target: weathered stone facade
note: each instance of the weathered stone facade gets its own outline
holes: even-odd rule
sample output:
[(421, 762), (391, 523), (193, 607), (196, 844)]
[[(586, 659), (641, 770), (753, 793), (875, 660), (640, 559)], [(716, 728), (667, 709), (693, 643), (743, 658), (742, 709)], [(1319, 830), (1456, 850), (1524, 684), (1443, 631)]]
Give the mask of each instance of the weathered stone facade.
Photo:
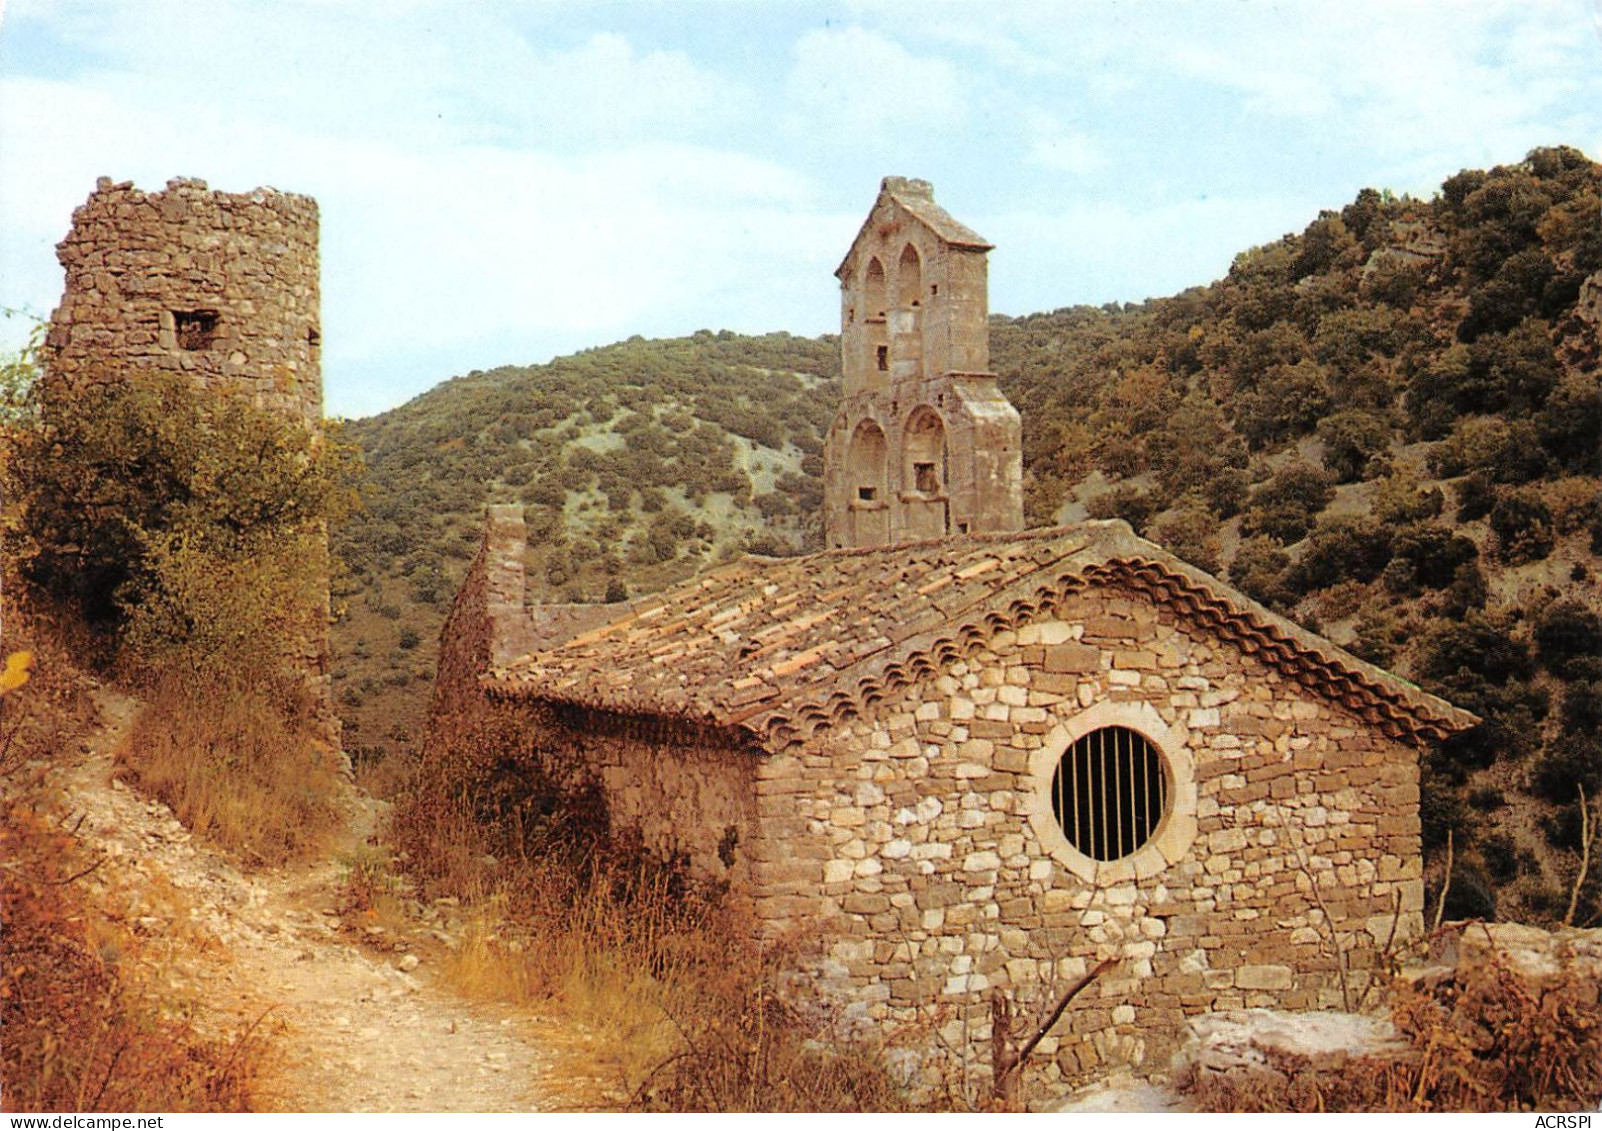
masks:
[[(284, 414), (314, 430), (322, 429), (321, 348), (317, 204), (313, 198), (262, 188), (243, 195), (211, 191), (203, 180), (171, 179), (164, 191), (147, 193), (102, 176), (85, 204), (74, 210), (72, 228), (56, 250), (65, 272), (65, 294), (51, 319), (43, 351), (42, 395), (59, 402), (72, 400), (94, 386), (157, 374), (177, 374), (206, 396), (244, 398), (257, 409)], [(327, 585), (307, 598), (324, 610), (322, 630), (294, 643), (291, 662), (306, 673), (328, 741), (337, 747), (340, 727), (332, 706), (327, 629)]]
[(877, 201), (837, 273), (842, 285), (842, 365), (845, 397), (825, 444), (825, 532), (828, 547), (874, 546), (961, 533), (1007, 532), (1023, 529), (1021, 422), (989, 371), (987, 253), (991, 246), (940, 208), (927, 181), (886, 177)]
[[(1337, 948), (1354, 971), (1369, 971), (1398, 911), (1398, 938), (1416, 937), (1422, 923), (1417, 753), (1239, 650), (1137, 594), (1117, 589), (1076, 595), (1047, 619), (999, 631), (970, 655), (798, 754), (765, 759), (759, 781), (763, 822), (791, 824), (784, 862), (770, 867), (759, 909), (770, 928), (828, 921), (835, 936), (823, 965), (835, 992), (878, 1020), (912, 1025), (935, 1004), (947, 1005), (944, 1039), (949, 1043), (988, 1020), (981, 1003), (989, 990), (1064, 985), (1106, 956), (1124, 959), (1064, 1021), (1056, 1068), (1073, 1079), (1107, 1062), (1138, 1065), (1167, 1049), (1187, 1015), (1266, 1004), (1292, 1009), (1338, 1007)], [(1128, 859), (1097, 863), (1074, 851), (1054, 824), (1048, 799), (1051, 774), (1076, 728), (1121, 722), (1162, 741), (1175, 794), (1192, 791), (1158, 832), (1158, 866), (1138, 876)]]
[[(1075, 1004), (1036, 1071), (1049, 1080), (1078, 1080), (1104, 1066), (1155, 1064), (1194, 1014), (1243, 1007), (1315, 1008), (1341, 1005), (1341, 969), (1360, 988), (1387, 938), (1412, 938), (1422, 925), (1417, 746), (1470, 724), (1471, 717), (1333, 648), (1113, 524), (734, 564), (628, 606), (607, 606), (528, 637), (540, 616), (501, 601), (502, 616), (467, 616), (448, 629), (435, 714), (440, 734), (458, 733), (484, 715), (514, 719), (541, 743), (577, 752), (617, 821), (663, 855), (682, 855), (749, 907), (764, 938), (812, 937), (809, 991), (863, 1024), (939, 1028), (943, 1044), (984, 1059), (991, 993), (1037, 1000), (1109, 956), (1120, 962)], [(1163, 816), (1137, 851), (1101, 860), (1077, 850), (1051, 806), (1052, 775), (1077, 737), (1111, 724), (1137, 730), (1160, 750), (1167, 799)], [(462, 601), (522, 561), (514, 523), (499, 511)], [(497, 655), (494, 665), (451, 658)]]

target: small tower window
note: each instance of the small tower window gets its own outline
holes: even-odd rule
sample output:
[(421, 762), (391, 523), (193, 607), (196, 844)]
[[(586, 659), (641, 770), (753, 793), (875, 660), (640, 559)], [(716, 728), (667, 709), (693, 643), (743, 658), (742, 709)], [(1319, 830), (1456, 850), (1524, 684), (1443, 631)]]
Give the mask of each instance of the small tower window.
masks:
[(307, 330), (307, 340), (310, 347), (315, 350), (320, 347), (321, 338), (320, 331), (317, 327), (313, 326)]
[(919, 492), (925, 494), (937, 494), (940, 489), (935, 462), (914, 462), (914, 471), (915, 489)]
[(882, 372), (888, 371), (889, 367), (888, 345), (880, 345), (876, 347), (876, 361), (877, 369)]
[(192, 311), (175, 311), (173, 315), (175, 339), (178, 348), (187, 351), (199, 351), (211, 348), (215, 341), (219, 318), (217, 310), (196, 310)]
[(876, 488), (869, 486), (860, 486), (857, 493), (859, 501), (868, 502), (874, 501), (877, 493)]

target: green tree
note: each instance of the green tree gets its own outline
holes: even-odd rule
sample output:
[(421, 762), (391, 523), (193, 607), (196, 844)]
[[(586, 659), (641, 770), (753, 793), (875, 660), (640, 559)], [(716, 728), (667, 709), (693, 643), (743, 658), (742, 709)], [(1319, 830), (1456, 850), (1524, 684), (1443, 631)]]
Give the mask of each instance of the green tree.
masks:
[(1322, 471), (1301, 461), (1287, 466), (1254, 492), (1243, 519), (1242, 531), (1247, 534), (1264, 534), (1284, 544), (1297, 542), (1307, 535), (1317, 516), (1332, 500), (1334, 491), (1328, 476)]
[(47, 325), (43, 320), (15, 308), (0, 307), (0, 319), (7, 322), (22, 321), (28, 324), (28, 333), (24, 344), (14, 352), (0, 356), (0, 427), (23, 425), (32, 417), (35, 407), (33, 393), (39, 370), (38, 360)]
[(261, 412), (234, 398), (203, 399), (178, 377), (120, 374), (72, 398), (43, 399), (37, 425), (21, 434), (8, 474), (7, 495), (18, 504), (25, 543), (18, 547), (22, 568), (37, 584), (76, 605), (89, 623), (107, 630), (138, 659), (220, 670), (256, 664), (325, 615), (320, 602), (305, 599), (328, 573), (324, 531), (354, 503), (355, 457), (347, 446), (280, 415)]
[(1353, 482), (1363, 478), (1372, 460), (1386, 450), (1390, 439), (1390, 426), (1384, 418), (1372, 412), (1358, 411), (1344, 411), (1325, 418), (1317, 425), (1317, 434), (1325, 446), (1323, 466), (1335, 476), (1338, 483)]
[(1540, 560), (1550, 554), (1555, 544), (1555, 530), (1551, 511), (1539, 495), (1530, 490), (1503, 491), (1491, 509), (1489, 519), (1490, 525), (1498, 540), (1499, 550), (1504, 561), (1514, 565)]

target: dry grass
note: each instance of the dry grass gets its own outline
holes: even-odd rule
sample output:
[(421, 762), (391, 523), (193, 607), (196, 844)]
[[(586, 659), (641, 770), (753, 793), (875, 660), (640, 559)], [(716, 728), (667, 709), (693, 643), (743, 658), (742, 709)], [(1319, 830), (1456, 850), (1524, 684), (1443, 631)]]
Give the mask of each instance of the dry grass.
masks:
[(824, 1023), (790, 1004), (781, 990), (786, 964), (777, 952), (760, 950), (750, 940), (749, 925), (716, 905), (702, 905), (699, 915), (685, 915), (685, 893), (674, 893), (658, 871), (625, 877), (614, 871), (595, 879), (562, 914), (534, 919), (508, 916), (504, 895), (482, 902), (463, 942), (445, 963), (445, 974), (464, 994), (556, 1010), (590, 1034), (586, 1056), (601, 1075), (615, 1082), (611, 1095), (635, 1109), (666, 1111), (855, 1111), (907, 1109), (909, 1099), (887, 1069), (878, 1046), (843, 1040)]
[(160, 967), (162, 953), (148, 948), (171, 943), (140, 938), (126, 927), (126, 917), (86, 891), (98, 859), (60, 820), (38, 773), (22, 771), (52, 762), (74, 746), (92, 719), (87, 682), (72, 666), (47, 626), (17, 606), (15, 589), (8, 592), (5, 649), (34, 651), (33, 679), (0, 699), (0, 732), (6, 743), (0, 770), (0, 1000), (5, 1036), (0, 1042), (0, 1094), (6, 1111), (244, 1111), (252, 1109), (256, 1084), (264, 1070), (266, 1047), (251, 1030), (221, 1040), (204, 1036), (176, 1014), (170, 996), (144, 984), (140, 971)]
[(276, 705), (266, 689), (192, 685), (169, 677), (152, 686), (145, 706), (130, 728), (117, 762), (143, 789), (167, 803), (186, 827), (255, 864), (277, 865), (328, 848), (344, 817), (341, 783), (330, 752), (301, 718)]
[(266, 1051), (249, 1031), (224, 1042), (204, 1038), (185, 1022), (171, 1019), (160, 998), (144, 992), (131, 975), (144, 943), (84, 899), (71, 876), (92, 865), (75, 841), (37, 811), (11, 803), (0, 821), (0, 854), (7, 862), (3, 897), (6, 929), (0, 939), (0, 1003), (6, 1016), (1, 1060), (6, 1111), (249, 1111)]
[(1547, 1110), (1593, 1110), (1602, 1098), (1602, 1009), (1594, 979), (1571, 971), (1563, 977), (1534, 983), (1499, 953), (1426, 987), (1400, 984), (1392, 1002), (1393, 1020), (1412, 1048), (1402, 1057), (1361, 1057), (1323, 1061), (1282, 1053), (1268, 1053), (1269, 1069), (1189, 1080), (1187, 1090), (1201, 1111), (1226, 1112), (1406, 1111), (1411, 1112), (1485, 1112)]
[(757, 947), (751, 922), (726, 905), (719, 892), (695, 885), (678, 864), (656, 861), (633, 846), (565, 834), (544, 841), (542, 849), (485, 869), (482, 829), (445, 822), (435, 828), (456, 827), (462, 837), (428, 854), (440, 874), (454, 877), (469, 916), (463, 939), (441, 964), (446, 978), (463, 994), (557, 1014), (588, 1037), (581, 1054), (588, 1074), (607, 1081), (610, 1106), (686, 1111), (845, 1111), (905, 1109), (909, 1099), (892, 1078), (877, 1048), (842, 1039), (822, 1020), (791, 1008), (781, 990), (786, 963), (776, 951)]
[(704, 893), (686, 890), (681, 873), (644, 860), (588, 859), (562, 854), (519, 867), (497, 888), (470, 901), (470, 916), (462, 942), (444, 962), (444, 972), (453, 985), (472, 996), (553, 1010), (582, 1025), (591, 1037), (591, 1055), (619, 1087), (630, 1087), (680, 1048), (674, 1017), (696, 993), (697, 972), (739, 960), (743, 930)]
[(426, 896), (457, 898), (468, 919), (467, 935), (443, 965), (448, 978), (466, 994), (519, 1004), (562, 1018), (587, 1037), (583, 1074), (607, 1080), (610, 1104), (658, 1110), (884, 1110), (907, 1105), (878, 1047), (853, 1043), (823, 1018), (790, 1007), (782, 974), (797, 964), (756, 943), (754, 925), (716, 889), (696, 882), (683, 861), (653, 858), (634, 837), (613, 833), (604, 801), (562, 747), (535, 742), (515, 719), (499, 715), (441, 726), (425, 751), (409, 797), (397, 805), (395, 826), (403, 855)]

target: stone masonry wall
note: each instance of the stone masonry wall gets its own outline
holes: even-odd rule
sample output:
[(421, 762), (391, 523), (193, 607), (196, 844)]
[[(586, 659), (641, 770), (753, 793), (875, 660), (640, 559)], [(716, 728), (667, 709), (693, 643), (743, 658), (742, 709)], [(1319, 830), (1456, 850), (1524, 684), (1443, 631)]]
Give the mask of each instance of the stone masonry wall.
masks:
[[(970, 1049), (975, 1064), (988, 1064), (988, 993), (999, 987), (1039, 1000), (1109, 955), (1123, 961), (1079, 998), (1043, 1048), (1047, 1080), (1079, 1079), (1108, 1064), (1159, 1063), (1187, 1016), (1210, 1010), (1260, 1006), (1301, 1009), (1341, 1005), (1336, 953), (1318, 901), (1327, 908), (1359, 988), (1400, 907), (1399, 939), (1421, 931), (1422, 892), (1417, 754), (1231, 646), (1192, 631), (1141, 597), (1093, 589), (1072, 599), (1056, 620), (996, 634), (985, 650), (880, 705), (873, 716), (759, 765), (758, 801), (773, 856), (755, 866), (764, 891), (756, 906), (767, 936), (810, 927), (831, 939), (816, 986), (863, 1021), (940, 1027), (946, 1046)], [(1171, 778), (1192, 788), (1194, 812), (1159, 829), (1165, 859), (1140, 877), (1109, 866), (1100, 882), (1083, 879), (1038, 832), (1042, 762), (1051, 763), (1076, 717), (1150, 711), (1172, 747)]]
[(754, 894), (752, 862), (762, 831), (756, 821), (756, 775), (761, 753), (699, 728), (669, 721), (568, 712), (547, 704), (494, 698), (463, 681), (445, 681), (436, 695), (424, 759), (441, 756), (437, 745), (467, 736), (496, 732), (517, 735), (512, 760), (537, 757), (571, 797), (594, 785), (604, 801), (612, 835), (623, 840), (636, 835), (641, 846), (662, 860), (681, 859), (697, 879), (725, 885), (736, 906), (750, 910)]
[(444, 746), (466, 735), (484, 732), (486, 723), (504, 722), (523, 737), (522, 750), (543, 752), (550, 764), (565, 768), (570, 789), (592, 782), (602, 791), (614, 831), (638, 833), (643, 846), (665, 859), (682, 854), (700, 878), (727, 884), (737, 898), (749, 903), (752, 855), (757, 838), (754, 780), (759, 753), (704, 728), (664, 721), (560, 712), (550, 706), (489, 697), (478, 679), (491, 668), (624, 613), (624, 605), (524, 606), (526, 529), (518, 506), (491, 506), (483, 541), (443, 627), (424, 758), (439, 757)]
[(749, 908), (753, 894), (751, 857), (758, 838), (754, 781), (762, 753), (691, 729), (657, 721), (588, 717), (558, 718), (545, 711), (525, 711), (533, 733), (566, 750), (601, 787), (614, 834), (637, 833), (643, 846), (661, 859), (683, 858), (696, 878), (726, 885), (738, 906)]

